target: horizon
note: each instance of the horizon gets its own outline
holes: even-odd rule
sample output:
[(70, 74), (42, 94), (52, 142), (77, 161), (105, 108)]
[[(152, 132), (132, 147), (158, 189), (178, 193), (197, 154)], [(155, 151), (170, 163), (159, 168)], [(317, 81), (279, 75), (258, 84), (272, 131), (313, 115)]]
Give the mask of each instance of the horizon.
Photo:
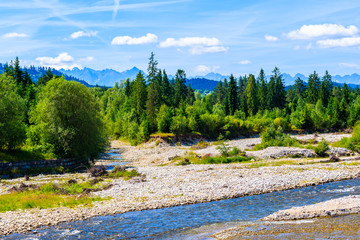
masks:
[(284, 0), (258, 1), (240, 1), (230, 0), (225, 2), (196, 0), (161, 0), (149, 2), (141, 1), (100, 0), (72, 2), (68, 0), (35, 0), (24, 3), (19, 0), (0, 4), (2, 16), (0, 35), (0, 42), (5, 48), (0, 51), (0, 62), (9, 62), (18, 56), (23, 66), (30, 65), (69, 69), (75, 67), (82, 68), (86, 67), (97, 70), (110, 69), (122, 71), (135, 67), (146, 70), (150, 53), (154, 52), (160, 68), (174, 74), (177, 69), (184, 69), (189, 76), (200, 76), (212, 72), (224, 75), (244, 75), (250, 72), (257, 74), (262, 67), (269, 76), (276, 65), (281, 72), (293, 75), (299, 73), (307, 75), (315, 70), (322, 75), (327, 70), (333, 75), (349, 75), (360, 72), (360, 63), (356, 57), (360, 44), (359, 17), (360, 3), (348, 0), (340, 2), (336, 1), (298, 1), (290, 3)]

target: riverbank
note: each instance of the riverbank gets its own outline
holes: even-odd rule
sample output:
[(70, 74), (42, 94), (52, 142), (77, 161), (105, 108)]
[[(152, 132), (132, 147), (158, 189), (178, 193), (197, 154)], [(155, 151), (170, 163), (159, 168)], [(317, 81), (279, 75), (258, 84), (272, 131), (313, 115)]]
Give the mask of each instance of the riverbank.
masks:
[(138, 179), (127, 181), (117, 179), (112, 181), (113, 187), (107, 190), (91, 194), (102, 197), (112, 197), (112, 199), (104, 202), (95, 202), (93, 207), (89, 207), (46, 209), (34, 209), (0, 213), (0, 234), (4, 235), (16, 232), (27, 232), (40, 226), (53, 225), (64, 222), (87, 219), (96, 216), (167, 207), (226, 199), (296, 188), (328, 182), (360, 177), (360, 165), (344, 165), (340, 163), (323, 163), (307, 165), (288, 165), (272, 167), (251, 168), (249, 164), (205, 165), (172, 166), (156, 167), (139, 167), (138, 171), (146, 176), (144, 180)]
[[(360, 164), (356, 157), (347, 157), (348, 162), (321, 163), (321, 159), (280, 159), (264, 160), (252, 162), (214, 165), (196, 165), (178, 166), (169, 164), (165, 166), (155, 166), (162, 162), (169, 163), (169, 159), (165, 155), (171, 156), (168, 151), (179, 151), (174, 154), (184, 153), (190, 150), (192, 146), (158, 146), (154, 147), (150, 146), (131, 147), (122, 145), (118, 142), (113, 142), (113, 147), (119, 147), (123, 154), (123, 161), (132, 161), (142, 176), (128, 181), (117, 179), (111, 180), (112, 188), (98, 192), (90, 193), (90, 196), (97, 196), (112, 199), (101, 202), (94, 202), (93, 207), (88, 207), (45, 209), (34, 209), (0, 213), (0, 235), (4, 235), (19, 232), (27, 232), (42, 226), (54, 225), (64, 222), (82, 220), (97, 216), (114, 214), (149, 209), (153, 209), (220, 200), (284, 190), (360, 177)], [(88, 179), (88, 174), (64, 174), (32, 177), (27, 184), (38, 184), (50, 182)], [(237, 146), (242, 149), (249, 148), (258, 140), (257, 138), (228, 141), (229, 146)], [(0, 182), (0, 194), (5, 194), (10, 187), (21, 183), (24, 179), (15, 179)], [(196, 154), (204, 154), (208, 153), (219, 154), (215, 146), (211, 145), (204, 149), (196, 150)], [(135, 160), (129, 157), (132, 151), (133, 156), (146, 156), (145, 160), (140, 157)], [(327, 136), (337, 139), (339, 135), (331, 135)], [(165, 157), (159, 161), (155, 160), (160, 157)], [(308, 138), (314, 139), (314, 135)]]

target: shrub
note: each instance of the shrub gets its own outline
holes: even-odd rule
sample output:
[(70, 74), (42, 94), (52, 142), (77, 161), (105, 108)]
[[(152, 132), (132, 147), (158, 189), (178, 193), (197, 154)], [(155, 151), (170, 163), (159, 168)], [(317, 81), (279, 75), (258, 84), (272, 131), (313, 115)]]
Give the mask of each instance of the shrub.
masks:
[(328, 142), (323, 139), (322, 139), (314, 149), (315, 153), (320, 156), (322, 157), (327, 155), (326, 152), (327, 151), (329, 150), (329, 146)]
[(238, 156), (234, 157), (211, 157), (203, 158), (200, 162), (199, 160), (198, 164), (223, 164), (241, 162), (246, 162), (252, 160), (250, 159), (254, 159), (252, 157)]
[(230, 156), (229, 155), (230, 147), (227, 145), (223, 143), (223, 144), (220, 145), (215, 148), (218, 149), (221, 155), (221, 156), (226, 157)]
[(261, 143), (256, 145), (254, 149), (257, 150), (266, 148), (272, 146), (285, 146), (289, 147), (292, 146), (296, 146), (300, 143), (295, 139), (293, 138), (288, 134), (284, 134), (281, 127), (277, 128), (276, 128), (274, 124), (271, 124), (261, 135), (262, 142)]

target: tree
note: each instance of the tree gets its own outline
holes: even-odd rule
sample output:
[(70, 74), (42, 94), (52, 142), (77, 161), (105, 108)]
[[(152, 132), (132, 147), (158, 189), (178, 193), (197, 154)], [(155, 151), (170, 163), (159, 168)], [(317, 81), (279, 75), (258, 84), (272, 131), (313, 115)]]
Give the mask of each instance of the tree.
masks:
[(238, 96), (236, 81), (233, 75), (231, 73), (229, 84), (228, 98), (229, 112), (230, 115), (233, 115), (237, 109), (238, 103)]
[(246, 93), (247, 105), (248, 114), (251, 116), (254, 115), (257, 111), (257, 107), (258, 103), (257, 98), (256, 84), (254, 76), (251, 74), (250, 74), (245, 92)]
[(295, 92), (297, 99), (302, 98), (306, 97), (305, 96), (306, 90), (306, 86), (303, 80), (299, 77), (295, 80), (294, 89), (295, 87)]
[(321, 83), (320, 86), (319, 98), (320, 98), (324, 106), (327, 107), (331, 95), (331, 91), (333, 87), (333, 84), (331, 78), (331, 74), (330, 76), (327, 70), (326, 70), (325, 74)]
[(142, 74), (140, 70), (135, 80), (134, 81), (134, 86), (131, 92), (132, 94), (132, 101), (133, 107), (138, 116), (139, 117), (140, 117), (145, 109), (146, 102), (147, 98), (147, 93), (145, 81), (143, 74)]
[(100, 108), (98, 103), (89, 89), (80, 83), (72, 81), (67, 81), (62, 78), (55, 78), (46, 84), (39, 96), (39, 101), (31, 115), (30, 120), (32, 124), (30, 132), (32, 133), (32, 142), (42, 146), (47, 145), (52, 153), (57, 157), (64, 158), (73, 158), (84, 163), (97, 157), (99, 153), (105, 150), (107, 139), (104, 133), (105, 128), (100, 115)]
[(307, 91), (307, 102), (315, 105), (319, 97), (320, 81), (320, 80), (315, 70), (314, 73), (309, 75)]
[(18, 94), (16, 90), (16, 83), (12, 77), (2, 74), (0, 76), (0, 150), (6, 149), (9, 150), (16, 148), (24, 142), (26, 138), (26, 134), (24, 121), (25, 109), (25, 101)]
[(259, 75), (258, 80), (259, 84), (258, 89), (259, 89), (258, 93), (259, 105), (259, 109), (261, 110), (265, 110), (267, 107), (267, 85), (265, 73), (263, 69), (261, 69)]
[(155, 60), (155, 55), (152, 51), (151, 53), (151, 56), (149, 58), (149, 62), (147, 72), (148, 70), (148, 77), (147, 75), (148, 81), (148, 83), (150, 83), (154, 81), (157, 74), (159, 70), (157, 67), (159, 61)]
[(177, 105), (186, 100), (188, 94), (187, 89), (188, 91), (186, 84), (186, 75), (184, 70), (179, 69), (175, 75), (174, 96), (174, 101), (173, 103)]

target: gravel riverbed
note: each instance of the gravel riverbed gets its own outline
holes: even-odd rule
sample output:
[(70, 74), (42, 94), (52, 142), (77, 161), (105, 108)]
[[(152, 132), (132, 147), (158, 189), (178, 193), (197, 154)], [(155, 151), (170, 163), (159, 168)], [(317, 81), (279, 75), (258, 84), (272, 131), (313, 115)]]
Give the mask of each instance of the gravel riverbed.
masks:
[[(277, 166), (275, 160), (268, 160), (267, 162), (275, 162), (274, 166), (260, 166), (255, 163), (245, 163), (210, 165), (164, 166), (155, 166), (156, 164), (169, 162), (168, 157), (175, 155), (182, 155), (191, 148), (187, 146), (159, 146), (153, 147), (149, 146), (133, 147), (113, 141), (112, 147), (119, 148), (125, 161), (130, 161), (145, 178), (137, 178), (127, 181), (118, 178), (112, 181), (113, 187), (107, 190), (91, 193), (94, 196), (111, 197), (110, 200), (94, 203), (93, 207), (88, 207), (22, 210), (0, 213), (0, 235), (5, 235), (17, 232), (28, 232), (41, 226), (54, 225), (64, 222), (82, 220), (101, 215), (108, 215), (148, 209), (153, 209), (220, 200), (296, 188), (323, 183), (360, 177), (360, 166), (356, 160), (350, 160), (356, 164), (330, 163), (295, 163), (299, 160), (290, 159), (289, 164)], [(52, 181), (61, 181), (61, 178), (69, 179), (74, 178), (87, 178), (86, 174), (67, 174), (63, 175), (31, 177), (32, 182), (42, 181), (47, 178)], [(252, 146), (260, 141), (259, 137), (229, 141), (229, 146), (236, 146), (243, 150)], [(23, 179), (15, 179), (0, 183), (0, 194), (5, 194), (9, 184), (15, 185), (20, 183)], [(215, 146), (210, 146), (204, 149), (194, 150), (197, 154), (219, 154)], [(329, 134), (324, 137), (339, 140), (344, 136), (339, 134)], [(309, 135), (309, 140), (315, 137)]]

